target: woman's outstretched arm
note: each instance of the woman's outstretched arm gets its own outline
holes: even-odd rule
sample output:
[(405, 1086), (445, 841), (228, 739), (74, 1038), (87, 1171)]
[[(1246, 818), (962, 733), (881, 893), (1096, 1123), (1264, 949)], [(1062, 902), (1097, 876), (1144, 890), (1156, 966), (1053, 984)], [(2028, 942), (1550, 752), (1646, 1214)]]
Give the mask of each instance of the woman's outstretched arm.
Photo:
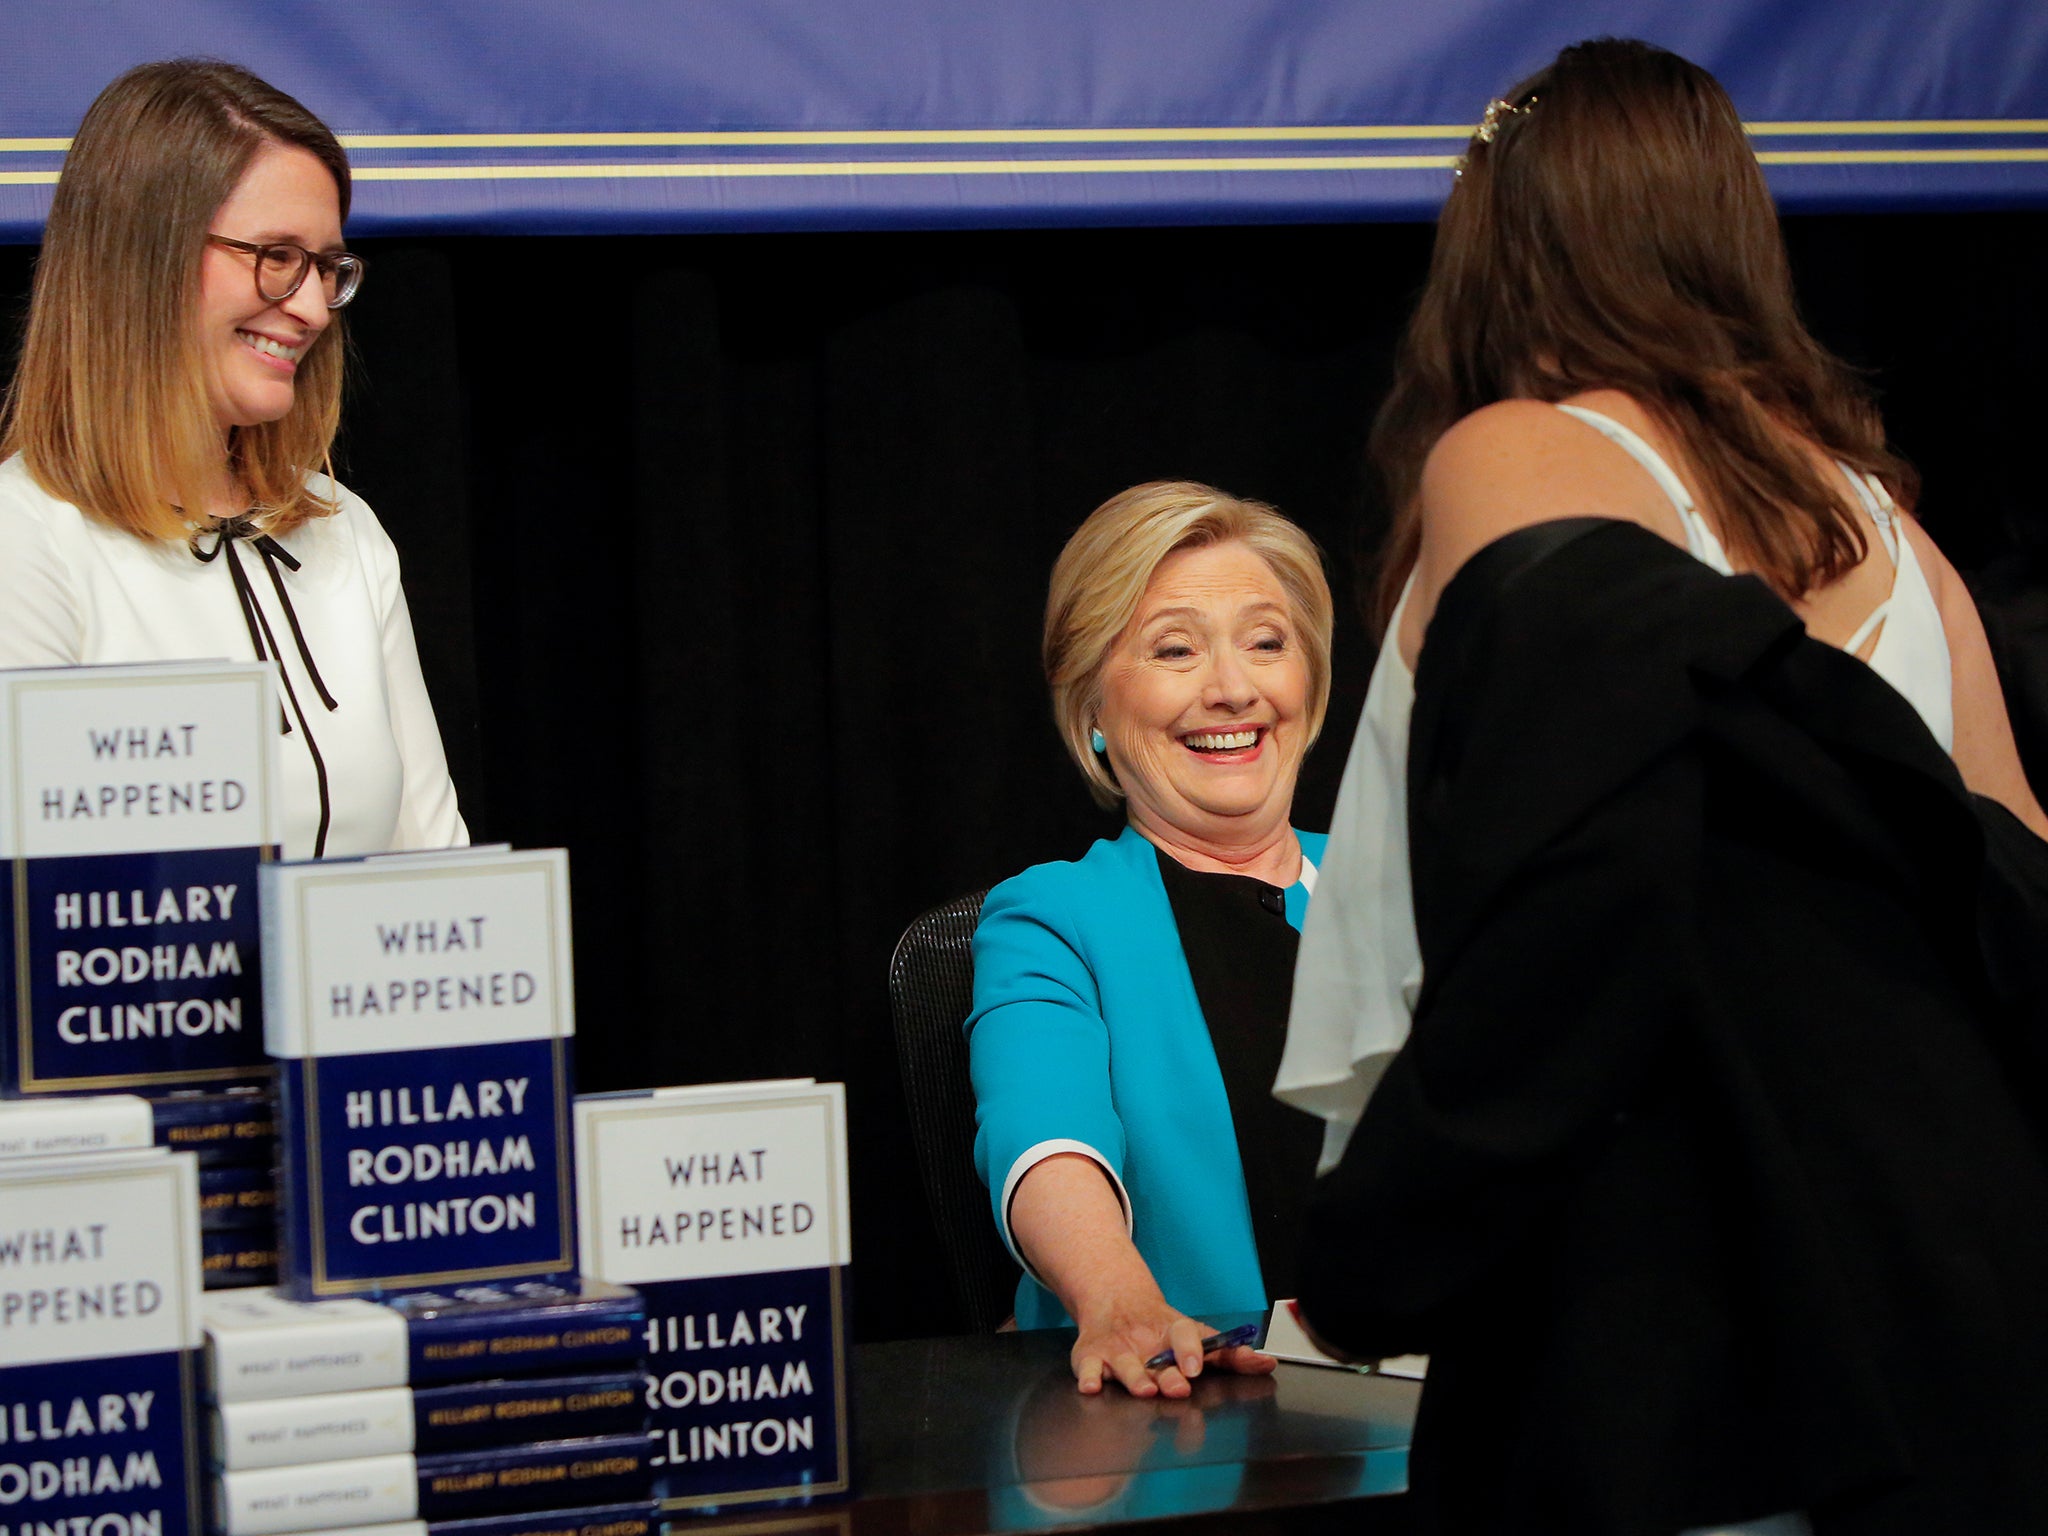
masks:
[[(1107, 1377), (1118, 1381), (1134, 1396), (1186, 1397), (1206, 1362), (1199, 1344), (1208, 1330), (1170, 1305), (1127, 1233), (1122, 1205), (1099, 1163), (1079, 1153), (1063, 1153), (1041, 1160), (1019, 1181), (1010, 1206), (1011, 1234), (1046, 1285), (1059, 1296), (1080, 1331), (1070, 1357), (1080, 1392), (1097, 1393)], [(1245, 1373), (1271, 1372), (1276, 1361), (1245, 1346), (1214, 1353), (1206, 1363)], [(1144, 1361), (1170, 1348), (1177, 1359), (1153, 1376)]]

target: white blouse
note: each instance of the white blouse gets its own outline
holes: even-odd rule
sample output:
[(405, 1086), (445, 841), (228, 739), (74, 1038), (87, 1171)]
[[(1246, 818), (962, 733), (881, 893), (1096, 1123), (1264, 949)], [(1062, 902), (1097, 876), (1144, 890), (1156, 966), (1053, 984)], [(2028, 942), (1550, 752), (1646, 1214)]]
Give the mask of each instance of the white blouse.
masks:
[[(323, 476), (308, 479), (317, 494), (340, 502), (336, 514), (311, 520), (275, 541), (299, 566), (271, 562), (248, 540), (233, 551), (282, 671), (292, 729), (281, 742), (286, 857), (314, 857), (325, 800), (327, 857), (465, 845), (468, 840), (420, 667), (394, 547), (367, 503)], [(204, 659), (250, 660), (257, 655), (226, 552), (203, 563), (187, 545), (141, 539), (100, 522), (38, 487), (18, 456), (0, 464), (0, 668)], [(281, 600), (273, 569), (290, 602)]]
[[(1409, 864), (1406, 788), (1409, 730), (1415, 679), (1397, 644), (1413, 578), (1412, 573), (1387, 630), (1340, 787), (1325, 858), (1325, 890), (1310, 909), (1299, 944), (1288, 1036), (1274, 1091), (1278, 1098), (1326, 1121), (1321, 1171), (1334, 1167), (1387, 1066), (1407, 1039), (1423, 976)], [(1878, 622), (1884, 625), (1867, 663), (1912, 705), (1944, 752), (1953, 750), (1953, 706), (1949, 648), (1932, 587), (1881, 483), (1842, 464), (1840, 471), (1864, 508), (1895, 568), (1891, 593), (1843, 648), (1853, 654)], [(1651, 474), (1678, 512), (1693, 557), (1725, 576), (1736, 574), (1723, 547), (1677, 476), (1647, 442), (1618, 421), (1579, 407), (1558, 406), (1622, 448)]]

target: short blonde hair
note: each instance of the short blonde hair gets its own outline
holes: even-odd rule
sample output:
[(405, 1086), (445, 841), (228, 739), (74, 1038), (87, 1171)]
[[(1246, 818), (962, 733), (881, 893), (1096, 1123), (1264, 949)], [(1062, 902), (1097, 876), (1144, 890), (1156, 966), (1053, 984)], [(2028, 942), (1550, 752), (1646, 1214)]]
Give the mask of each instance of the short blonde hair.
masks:
[[(298, 102), (234, 64), (190, 59), (139, 65), (106, 86), (85, 115), (61, 170), (37, 265), (22, 357), (5, 400), (0, 459), (19, 453), (36, 483), (94, 518), (146, 539), (179, 540), (187, 533), (181, 506), (197, 511), (223, 460), (195, 328), (202, 253), (214, 216), (265, 144), (309, 150), (334, 177), (341, 216), (348, 213), (351, 187), (346, 155), (332, 133)], [(339, 419), (345, 345), (337, 313), (298, 365), (292, 409), (280, 420), (231, 431), (227, 460), (276, 533), (336, 509), (306, 486), (308, 472), (326, 469)]]
[(1312, 745), (1322, 726), (1329, 699), (1333, 604), (1320, 553), (1308, 535), (1272, 507), (1193, 482), (1167, 480), (1132, 487), (1100, 505), (1071, 536), (1055, 564), (1048, 597), (1043, 637), (1043, 660), (1059, 734), (1098, 803), (1108, 809), (1122, 799), (1123, 791), (1089, 740), (1102, 701), (1101, 670), (1111, 650), (1130, 623), (1158, 566), (1178, 550), (1242, 541), (1268, 565), (1285, 593), (1306, 663), (1308, 743)]

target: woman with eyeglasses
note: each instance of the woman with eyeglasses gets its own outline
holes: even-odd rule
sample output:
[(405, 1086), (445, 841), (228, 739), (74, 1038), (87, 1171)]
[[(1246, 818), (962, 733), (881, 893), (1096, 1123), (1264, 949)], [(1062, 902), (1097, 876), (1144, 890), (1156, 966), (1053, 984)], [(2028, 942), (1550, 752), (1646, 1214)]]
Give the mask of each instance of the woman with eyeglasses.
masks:
[(0, 418), (0, 668), (232, 657), (276, 660), (282, 677), (287, 855), (316, 857), (466, 844), (390, 540), (369, 508), (329, 474), (345, 362), (340, 312), (359, 291), (364, 264), (342, 245), (351, 184), (346, 156), (331, 131), (300, 104), (243, 69), (214, 61), (182, 60), (137, 66), (110, 84), (88, 110), (65, 161), (42, 244), (22, 355)]

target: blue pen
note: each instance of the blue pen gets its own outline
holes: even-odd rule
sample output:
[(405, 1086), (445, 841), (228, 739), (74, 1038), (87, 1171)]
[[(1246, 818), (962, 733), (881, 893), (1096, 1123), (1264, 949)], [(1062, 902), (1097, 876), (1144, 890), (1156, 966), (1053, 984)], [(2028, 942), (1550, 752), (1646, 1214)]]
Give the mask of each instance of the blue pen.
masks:
[[(1246, 1323), (1207, 1337), (1201, 1341), (1200, 1350), (1205, 1355), (1212, 1351), (1250, 1343), (1259, 1331), (1258, 1323)], [(1158, 1353), (1144, 1362), (1146, 1370), (1156, 1370), (1174, 1364), (1177, 1358), (1176, 1351), (1170, 1348)]]

